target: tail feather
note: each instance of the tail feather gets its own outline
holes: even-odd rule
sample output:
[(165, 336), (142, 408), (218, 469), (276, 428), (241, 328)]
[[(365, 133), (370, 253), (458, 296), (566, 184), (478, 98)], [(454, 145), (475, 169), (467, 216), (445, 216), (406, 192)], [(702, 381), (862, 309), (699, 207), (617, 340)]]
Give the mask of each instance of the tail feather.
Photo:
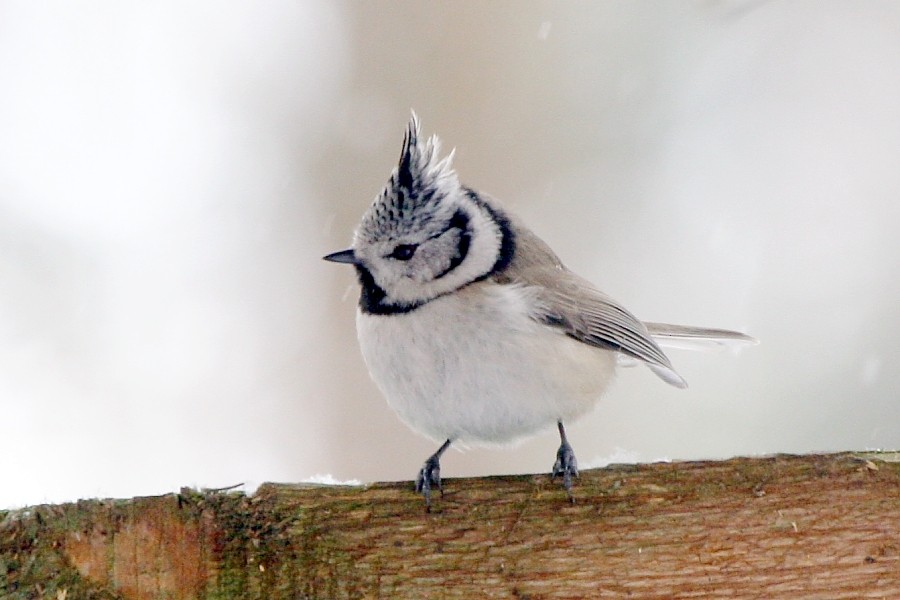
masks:
[[(646, 322), (644, 324), (652, 337), (661, 347), (666, 348), (693, 350), (719, 350), (726, 349), (736, 352), (744, 347), (759, 344), (758, 340), (743, 333), (729, 330), (676, 325), (660, 323)], [(646, 362), (644, 363), (666, 382), (678, 388), (687, 388), (687, 382), (677, 373), (669, 367)], [(643, 362), (632, 356), (620, 352), (618, 362), (620, 366), (630, 367)]]
[(675, 325), (662, 323), (645, 322), (644, 324), (652, 336), (661, 347), (694, 350), (704, 350), (727, 349), (736, 351), (744, 347), (759, 344), (758, 340), (746, 334), (740, 332), (722, 329)]

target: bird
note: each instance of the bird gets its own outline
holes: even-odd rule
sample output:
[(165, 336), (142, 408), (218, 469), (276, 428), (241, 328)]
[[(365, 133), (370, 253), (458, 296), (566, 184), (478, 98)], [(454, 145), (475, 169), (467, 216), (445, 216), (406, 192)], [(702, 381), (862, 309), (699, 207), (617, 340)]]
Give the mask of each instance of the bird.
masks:
[(369, 373), (392, 409), (408, 427), (442, 445), (424, 463), (415, 479), (415, 491), (422, 495), (430, 512), (433, 490), (443, 491), (440, 473), (440, 458), (453, 443), (467, 447), (506, 445), (556, 427), (561, 438), (550, 478), (561, 477), (568, 499), (574, 503), (573, 479), (578, 477), (578, 463), (563, 426), (587, 414), (603, 396), (620, 364), (642, 363), (665, 382), (680, 389), (688, 386), (659, 345), (663, 343), (686, 346), (754, 344), (756, 340), (742, 332), (640, 321), (621, 304), (566, 267), (549, 245), (491, 196), (461, 184), (452, 163), (454, 151), (442, 157), (437, 135), (422, 139), (419, 119), (413, 110), (404, 135), (399, 161), (382, 191), (365, 212), (354, 233), (350, 248), (322, 257), (327, 261), (354, 266), (360, 287), (356, 323), (359, 346)]

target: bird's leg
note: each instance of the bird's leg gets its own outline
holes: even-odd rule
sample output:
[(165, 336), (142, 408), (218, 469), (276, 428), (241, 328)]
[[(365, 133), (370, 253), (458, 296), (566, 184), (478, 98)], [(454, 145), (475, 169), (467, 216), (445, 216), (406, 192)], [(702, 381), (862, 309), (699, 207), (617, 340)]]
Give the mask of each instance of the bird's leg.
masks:
[(578, 477), (577, 461), (571, 446), (568, 442), (562, 421), (558, 421), (558, 427), (561, 440), (561, 444), (558, 450), (556, 462), (554, 463), (551, 477), (554, 478), (561, 475), (563, 478), (563, 484), (570, 502), (574, 503), (575, 499), (572, 493), (572, 477)]
[(443, 492), (440, 475), (440, 466), (439, 462), (442, 455), (451, 445), (451, 440), (447, 439), (437, 451), (426, 460), (417, 477), (415, 486), (416, 492), (423, 494), (426, 502), (426, 509), (430, 511), (431, 503), (431, 491), (433, 487)]

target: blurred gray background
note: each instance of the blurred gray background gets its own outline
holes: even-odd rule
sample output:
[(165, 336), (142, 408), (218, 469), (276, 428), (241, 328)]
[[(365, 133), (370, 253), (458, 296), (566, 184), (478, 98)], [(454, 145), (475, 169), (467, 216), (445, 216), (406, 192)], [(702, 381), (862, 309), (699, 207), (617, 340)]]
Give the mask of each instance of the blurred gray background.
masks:
[[(410, 108), (456, 152), (461, 181), (494, 195), (545, 238), (569, 265), (645, 319), (742, 329), (763, 341), (738, 355), (669, 352), (676, 367), (692, 384), (687, 391), (670, 388), (644, 368), (626, 370), (595, 412), (569, 428), (581, 464), (900, 447), (900, 308), (900, 4), (893, 2), (312, 2), (0, 2), (0, 507), (101, 496), (166, 493), (183, 485), (218, 486), (329, 475), (341, 480), (410, 479), (436, 445), (405, 429), (370, 382), (356, 345), (354, 323), (357, 289), (352, 271), (319, 258), (347, 246), (356, 223), (393, 169)], [(474, 449), (444, 457), (444, 476), (548, 471), (559, 441), (552, 431), (512, 449)]]

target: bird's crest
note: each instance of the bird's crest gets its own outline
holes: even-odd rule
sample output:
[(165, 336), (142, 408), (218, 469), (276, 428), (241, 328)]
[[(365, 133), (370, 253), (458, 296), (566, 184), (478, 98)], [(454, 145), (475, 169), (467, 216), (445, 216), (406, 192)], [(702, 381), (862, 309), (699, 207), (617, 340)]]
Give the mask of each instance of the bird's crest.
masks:
[(442, 221), (445, 213), (451, 210), (450, 203), (444, 202), (447, 197), (458, 192), (460, 187), (456, 174), (451, 165), (453, 151), (443, 158), (439, 157), (440, 142), (435, 134), (424, 141), (420, 141), (420, 122), (413, 111), (404, 136), (399, 162), (384, 189), (375, 200), (363, 219), (357, 234), (368, 239), (397, 239), (414, 230), (429, 229), (429, 223)]

